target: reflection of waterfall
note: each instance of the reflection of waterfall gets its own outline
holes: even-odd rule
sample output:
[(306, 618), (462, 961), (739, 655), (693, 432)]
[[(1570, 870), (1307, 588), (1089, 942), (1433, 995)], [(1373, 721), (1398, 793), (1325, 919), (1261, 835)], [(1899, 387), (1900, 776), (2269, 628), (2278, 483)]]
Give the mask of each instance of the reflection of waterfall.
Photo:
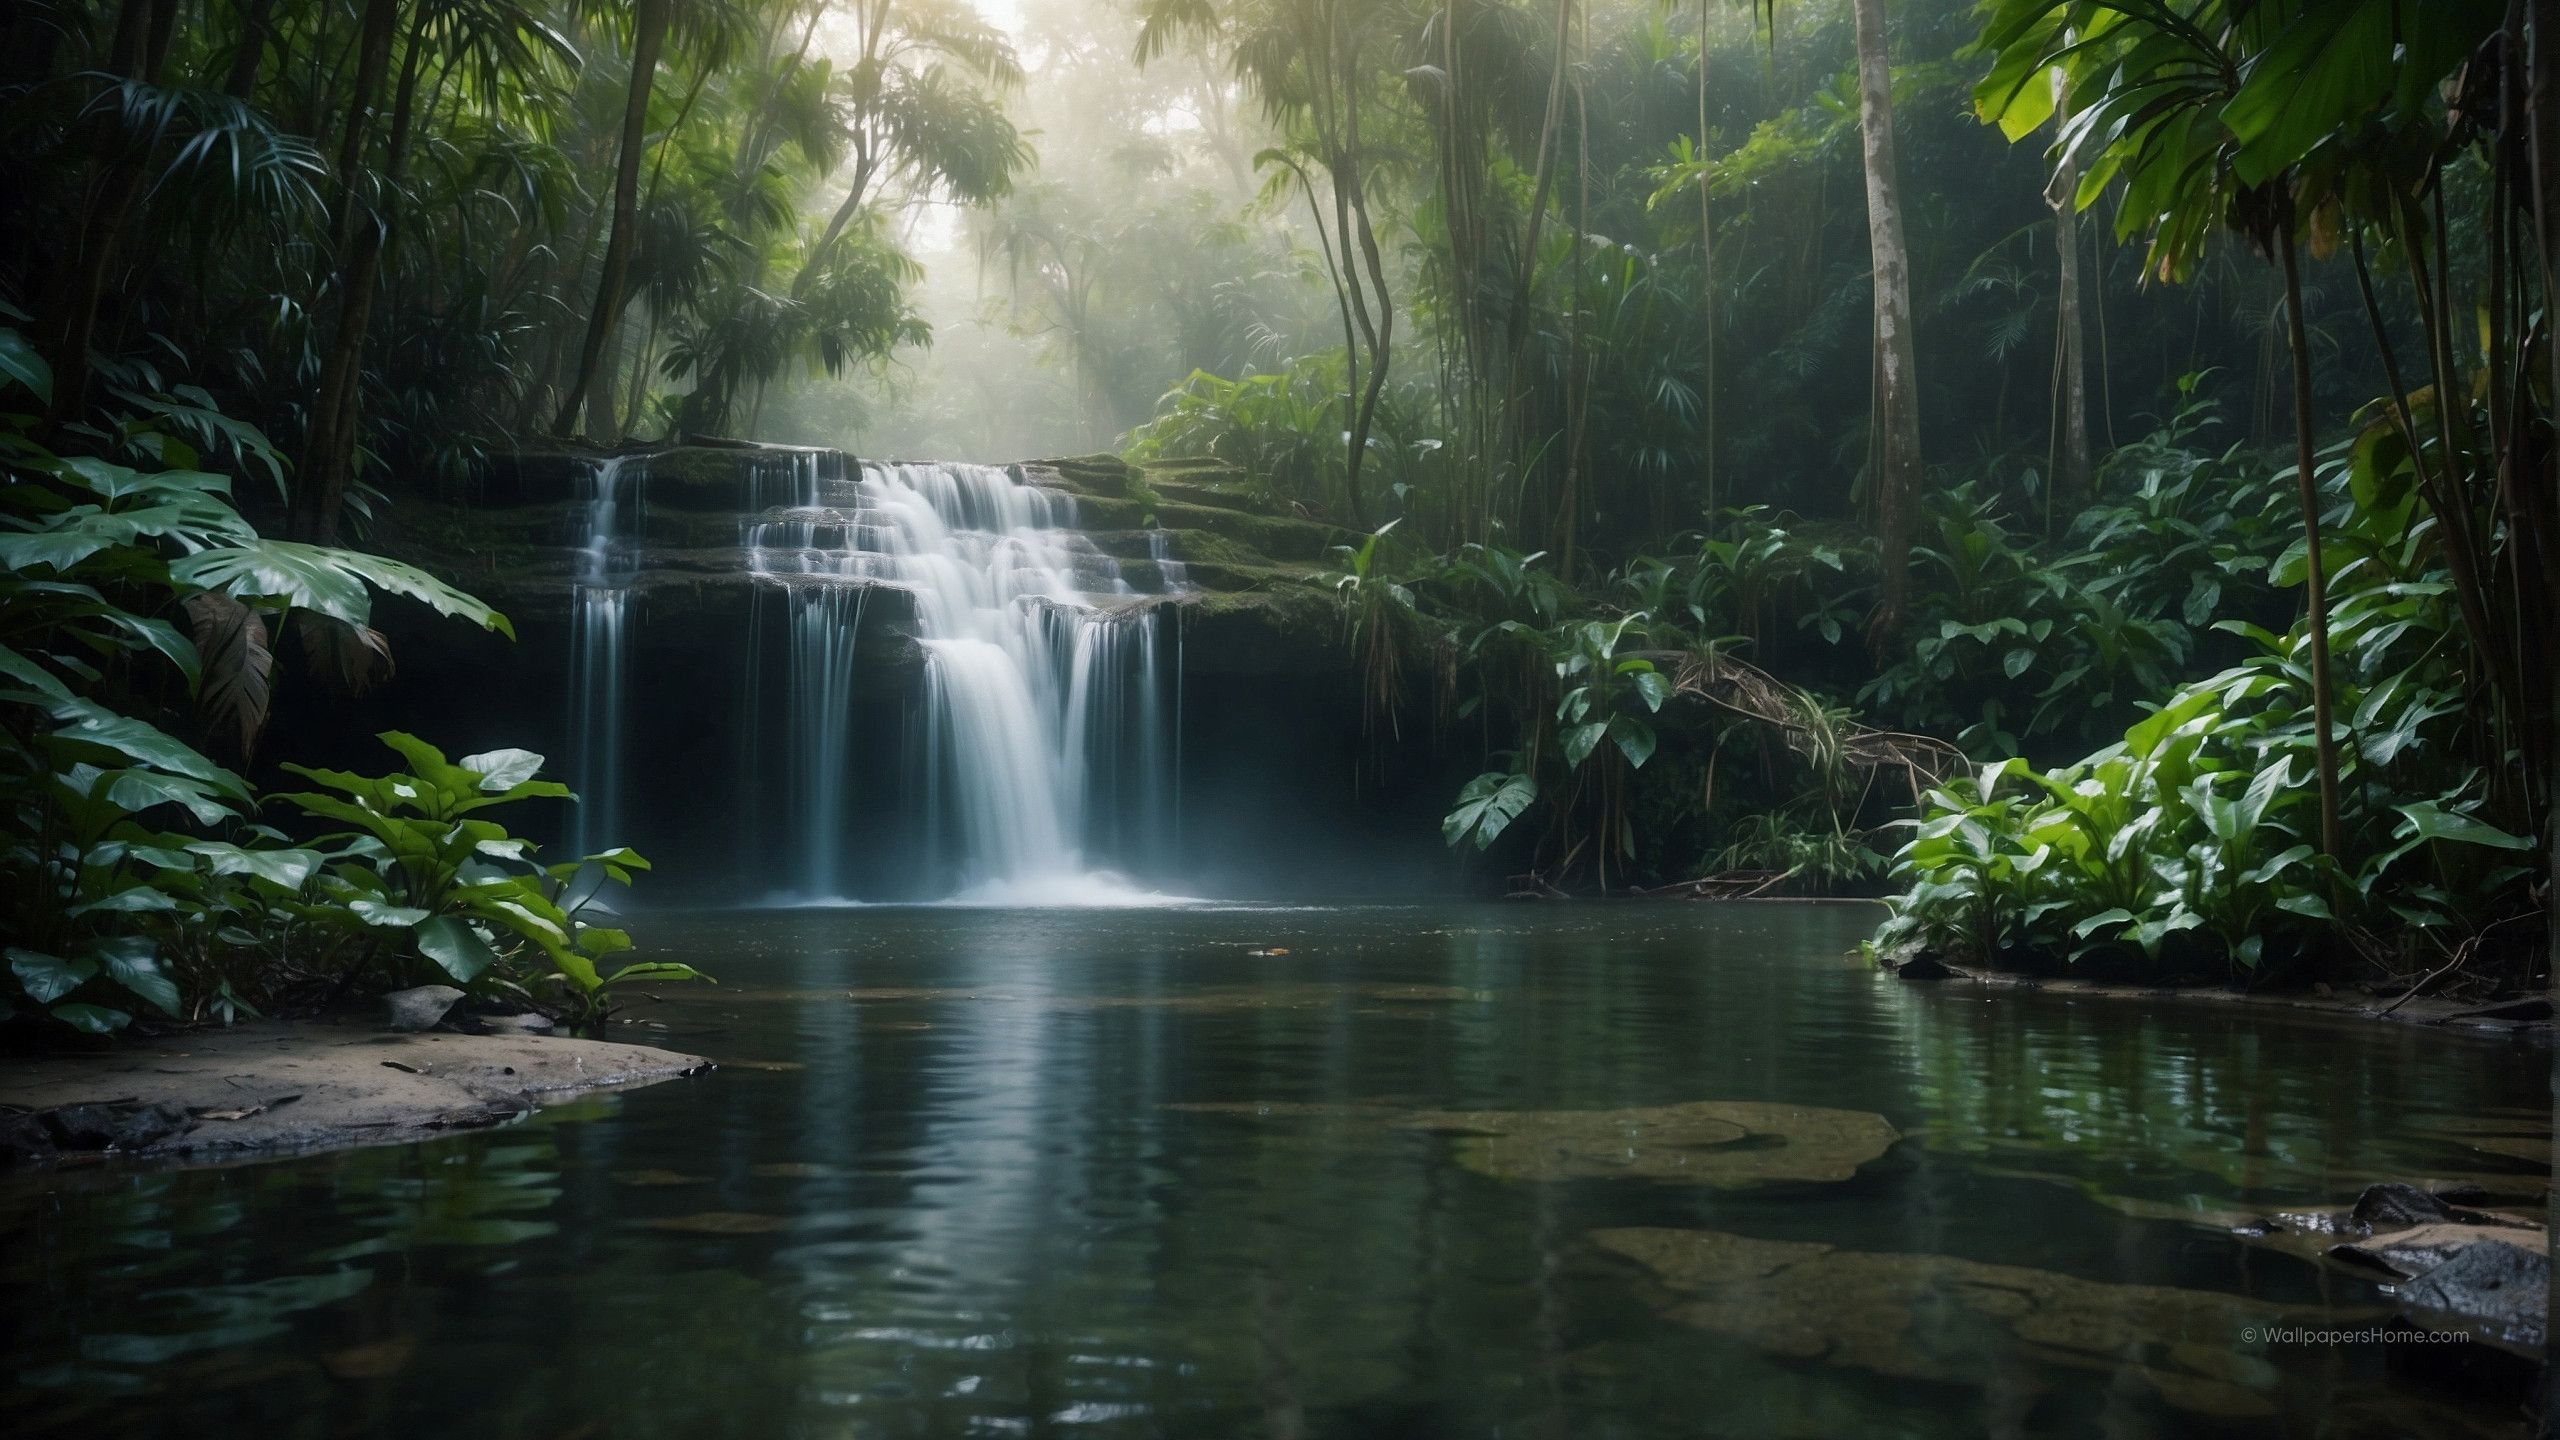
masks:
[[(839, 480), (794, 463), (786, 498), (747, 525), (752, 567), (792, 589), (789, 728), (801, 893), (826, 897), (846, 888), (842, 847), (854, 645), (863, 588), (894, 587), (909, 597), (927, 674), (919, 774), (926, 864), (950, 888), (987, 898), (1065, 901), (1095, 898), (1095, 864), (1128, 865), (1158, 840), (1171, 801), (1169, 716), (1155, 611), (1134, 605), (1117, 565), (1074, 531), (1072, 497), (1021, 483), (1007, 470), (970, 464), (863, 464), (858, 479)], [(778, 474), (755, 498), (780, 498)]]
[(572, 759), (569, 784), (580, 798), (572, 813), (569, 841), (572, 853), (581, 855), (627, 841), (622, 833), (621, 792), (631, 602), (645, 520), (646, 458), (611, 457), (595, 463), (584, 476), (580, 568), (573, 585), (570, 646)]

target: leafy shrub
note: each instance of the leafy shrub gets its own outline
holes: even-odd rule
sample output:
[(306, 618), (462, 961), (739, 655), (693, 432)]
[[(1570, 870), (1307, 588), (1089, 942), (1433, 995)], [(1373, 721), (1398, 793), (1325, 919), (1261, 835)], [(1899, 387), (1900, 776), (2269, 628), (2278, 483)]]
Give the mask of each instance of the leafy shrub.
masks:
[[(70, 428), (95, 453), (63, 455), (43, 441), (33, 413), (0, 416), (0, 797), (0, 928), (9, 938), (0, 1019), (23, 1012), (101, 1035), (122, 1028), (145, 1008), (173, 1018), (254, 1013), (255, 1000), (331, 972), (343, 984), (361, 958), (326, 940), (387, 925), (418, 902), (357, 879), (387, 840), (307, 847), (254, 820), (254, 795), (242, 776), (167, 727), (200, 729), (244, 756), (256, 745), (276, 686), (275, 641), (292, 627), (310, 652), (361, 673), (388, 653), (368, 624), (373, 593), (407, 594), (450, 616), (505, 632), (504, 616), (416, 568), (359, 552), (263, 538), (236, 508), (229, 477), (203, 470), (192, 439), (214, 435), (233, 458), (283, 478), (284, 465), (254, 428), (224, 419), (198, 396), (133, 396), (133, 411), (107, 428)], [(48, 400), (51, 376), (19, 333), (0, 326), (0, 398)], [(558, 965), (585, 1009), (603, 986), (574, 930), (564, 930)], [(536, 899), (569, 916), (563, 893), (593, 884), (575, 879), (524, 885), (502, 898), (555, 925)], [(451, 936), (451, 916), (501, 898), (467, 883), (420, 918)], [(472, 843), (510, 844), (491, 826)]]
[(2072, 963), (2106, 955), (2173, 970), (2223, 962), (2247, 972), (2318, 954), (2340, 935), (2472, 934), (2524, 905), (2532, 840), (2494, 822), (2491, 775), (2460, 760), (2461, 676), (2444, 643), (2454, 622), (2441, 583), (2389, 580), (2345, 596), (2331, 618), (2341, 712), (2350, 716), (2355, 743), (2345, 748), (2343, 851), (2317, 854), (2317, 797), (2306, 784), (2313, 749), (2305, 639), (2234, 624), (2260, 647), (2245, 664), (2183, 688), (2110, 747), (2049, 774), (2013, 757), (1928, 796), (1913, 838), (1895, 857), (1895, 876), (1906, 886), (1878, 943), (1911, 941), (1982, 960)]
[(378, 737), (408, 762), (409, 770), (376, 777), (288, 764), (285, 768), (331, 791), (276, 796), (310, 816), (351, 826), (318, 842), (332, 858), (293, 910), (295, 917), (334, 927), (365, 953), (387, 948), (396, 980), (444, 980), (475, 989), (511, 991), (533, 1000), (536, 985), (558, 987), (580, 1020), (601, 1020), (616, 984), (704, 978), (686, 964), (637, 962), (605, 974), (599, 962), (632, 948), (628, 932), (595, 922), (590, 913), (610, 914), (602, 900), (609, 886), (627, 887), (648, 862), (626, 848), (547, 867), (533, 860), (533, 847), (482, 815), (491, 808), (535, 798), (575, 799), (564, 785), (535, 779), (544, 757), (517, 749), (448, 759), (436, 748), (400, 731)]

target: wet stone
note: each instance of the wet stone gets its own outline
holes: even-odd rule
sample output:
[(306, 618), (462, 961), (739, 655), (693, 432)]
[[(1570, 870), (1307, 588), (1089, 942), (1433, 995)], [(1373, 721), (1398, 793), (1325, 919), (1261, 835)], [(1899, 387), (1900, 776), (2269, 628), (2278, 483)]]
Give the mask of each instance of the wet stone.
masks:
[(183, 1107), (171, 1105), (74, 1104), (45, 1112), (44, 1121), (56, 1144), (64, 1151), (136, 1150), (193, 1128), (195, 1123)]
[(2412, 1319), (2429, 1325), (2471, 1331), (2500, 1346), (2537, 1357), (2544, 1348), (2550, 1265), (2547, 1255), (2505, 1239), (2481, 1238), (2463, 1246), (2449, 1258), (2398, 1288), (2397, 1297)]
[(423, 1032), (436, 1026), (463, 996), (464, 992), (451, 986), (431, 985), (391, 992), (383, 997), (386, 1010), (386, 1023), (390, 1029), (405, 1033)]

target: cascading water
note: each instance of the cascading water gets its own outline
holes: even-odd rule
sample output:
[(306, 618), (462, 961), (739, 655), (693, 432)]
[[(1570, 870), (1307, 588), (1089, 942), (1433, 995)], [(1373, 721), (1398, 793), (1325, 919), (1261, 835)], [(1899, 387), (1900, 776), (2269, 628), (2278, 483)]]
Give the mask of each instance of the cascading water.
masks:
[(1170, 533), (1161, 529), (1150, 530), (1148, 537), (1150, 557), (1157, 570), (1161, 591), (1170, 594), (1184, 593), (1192, 589), (1186, 564), (1173, 558)]
[(623, 842), (621, 798), (627, 660), (640, 541), (645, 527), (646, 460), (613, 456), (593, 464), (584, 475), (579, 569), (573, 585), (570, 643), (572, 761), (569, 780), (581, 803), (571, 808), (570, 853), (580, 855)]
[(1007, 469), (969, 464), (862, 464), (857, 476), (823, 475), (813, 456), (755, 481), (758, 500), (782, 500), (748, 523), (745, 538), (753, 571), (787, 588), (790, 608), (788, 741), (800, 896), (817, 899), (842, 894), (855, 641), (865, 591), (891, 587), (907, 595), (925, 670), (920, 809), (924, 861), (940, 871), (936, 892), (1005, 903), (1091, 903), (1138, 895), (1128, 883), (1100, 866), (1143, 860), (1163, 835), (1172, 800), (1170, 716), (1155, 613), (1136, 598), (1114, 562), (1076, 532), (1073, 497), (1024, 483)]

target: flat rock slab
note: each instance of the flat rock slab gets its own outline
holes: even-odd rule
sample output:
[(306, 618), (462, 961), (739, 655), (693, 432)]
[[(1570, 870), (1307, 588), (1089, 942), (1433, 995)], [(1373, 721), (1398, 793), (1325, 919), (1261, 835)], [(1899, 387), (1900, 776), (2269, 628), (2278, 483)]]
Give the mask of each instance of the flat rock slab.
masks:
[(0, 1104), (41, 1112), (114, 1101), (119, 1108), (171, 1106), (189, 1116), (193, 1125), (111, 1153), (200, 1162), (339, 1147), (407, 1142), (501, 1122), (578, 1093), (651, 1083), (709, 1068), (707, 1059), (643, 1046), (542, 1035), (390, 1034), (346, 1025), (260, 1023), (128, 1042), (95, 1054), (0, 1059)]

